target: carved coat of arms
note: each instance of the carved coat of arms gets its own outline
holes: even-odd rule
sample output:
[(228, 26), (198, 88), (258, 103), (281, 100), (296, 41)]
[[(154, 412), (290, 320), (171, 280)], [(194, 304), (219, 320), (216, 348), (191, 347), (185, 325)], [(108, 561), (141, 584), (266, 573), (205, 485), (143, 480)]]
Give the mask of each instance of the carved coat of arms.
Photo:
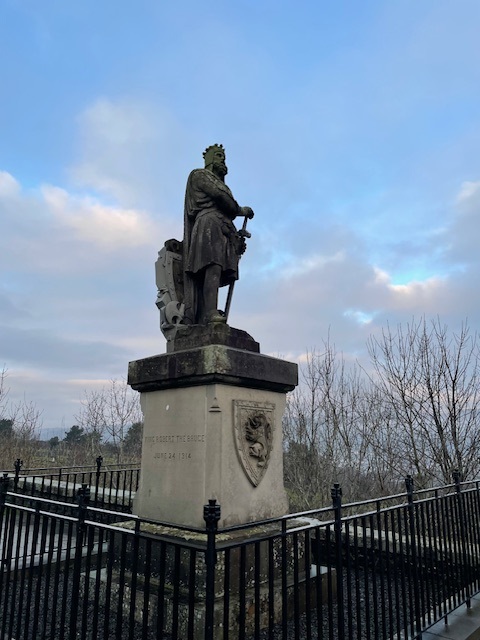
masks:
[(239, 460), (249, 480), (254, 486), (258, 486), (267, 469), (272, 449), (274, 426), (274, 404), (234, 400), (234, 434)]

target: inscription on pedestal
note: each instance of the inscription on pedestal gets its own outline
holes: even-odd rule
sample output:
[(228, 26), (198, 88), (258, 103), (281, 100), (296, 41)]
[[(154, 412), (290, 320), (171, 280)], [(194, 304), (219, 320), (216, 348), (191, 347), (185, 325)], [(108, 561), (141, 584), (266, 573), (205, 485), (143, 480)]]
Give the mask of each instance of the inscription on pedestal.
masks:
[(205, 454), (203, 444), (205, 444), (205, 434), (192, 434), (184, 433), (182, 434), (165, 434), (150, 436), (145, 436), (144, 440), (145, 446), (149, 448), (152, 452), (154, 461), (159, 462), (188, 462), (197, 458), (199, 454), (203, 457)]

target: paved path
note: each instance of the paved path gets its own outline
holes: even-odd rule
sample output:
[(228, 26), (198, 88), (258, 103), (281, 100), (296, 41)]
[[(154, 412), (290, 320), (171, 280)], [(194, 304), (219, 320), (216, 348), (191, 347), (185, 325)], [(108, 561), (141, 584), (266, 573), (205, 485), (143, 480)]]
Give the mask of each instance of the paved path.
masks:
[(448, 626), (442, 621), (429, 628), (429, 631), (422, 634), (422, 640), (480, 640), (480, 595), (475, 595), (471, 601), (471, 608), (467, 609), (465, 605), (462, 606), (448, 616)]

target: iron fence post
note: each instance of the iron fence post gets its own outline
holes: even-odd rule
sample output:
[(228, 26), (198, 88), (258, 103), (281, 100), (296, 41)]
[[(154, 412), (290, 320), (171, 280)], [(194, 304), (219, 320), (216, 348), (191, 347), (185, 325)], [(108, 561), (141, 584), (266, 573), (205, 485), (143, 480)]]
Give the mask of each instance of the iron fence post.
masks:
[[(464, 499), (461, 486), (462, 478), (461, 472), (458, 470), (454, 470), (452, 475), (455, 486), (459, 516), (460, 530), (460, 544), (462, 549), (463, 571), (468, 572), (468, 563), (466, 545), (467, 545), (466, 534), (466, 529)], [(465, 590), (466, 604), (467, 608), (471, 608), (470, 589), (470, 580), (466, 580)]]
[(98, 494), (100, 477), (101, 469), (103, 461), (103, 458), (100, 454), (96, 459), (96, 467), (97, 465), (96, 472), (95, 493), (95, 506), (97, 506), (98, 500)]
[(88, 509), (90, 498), (90, 489), (86, 483), (82, 483), (81, 487), (77, 492), (77, 499), (79, 507), (78, 516), (78, 525), (77, 529), (79, 533), (76, 540), (80, 539), (80, 546), (84, 545), (83, 544), (83, 538), (85, 530), (85, 521), (86, 513)]
[[(90, 489), (86, 483), (82, 483), (81, 488), (77, 490), (78, 510), (78, 515), (76, 533), (74, 565), (72, 583), (72, 594), (79, 594), (82, 559), (83, 544), (85, 535), (85, 520), (90, 497)], [(77, 638), (76, 631), (77, 619), (78, 615), (79, 601), (79, 597), (73, 597), (72, 600), (70, 622), (70, 638)]]
[[(0, 538), (4, 538), (0, 546), (0, 595), (4, 590), (3, 579), (5, 570), (9, 573), (10, 570), (5, 567), (4, 562), (10, 559), (12, 539), (15, 531), (15, 527), (12, 523), (12, 515), (5, 517), (5, 502), (7, 498), (7, 494), (9, 482), (8, 473), (4, 473), (2, 478), (0, 478)], [(7, 617), (7, 609), (6, 600), (4, 605), (5, 611), (3, 612), (4, 616), (2, 627), (0, 630), (0, 635), (3, 639)], [(4, 581), (8, 584), (8, 574)]]
[(8, 491), (9, 482), (8, 473), (4, 473), (0, 480), (0, 531), (2, 526), (3, 521), (3, 517), (5, 509), (6, 495)]
[(414, 619), (412, 622), (412, 635), (415, 637), (422, 637), (414, 634), (421, 634), (421, 626), (420, 622), (421, 616), (420, 593), (418, 575), (418, 563), (416, 538), (415, 515), (414, 496), (413, 498), (414, 488), (414, 482), (412, 476), (408, 475), (405, 480), (407, 495), (408, 506), (411, 562), (413, 584), (414, 602)]
[(342, 540), (342, 490), (339, 483), (334, 483), (331, 492), (332, 504), (334, 512), (335, 551), (336, 563), (337, 606), (338, 618), (338, 638), (345, 638), (344, 600), (343, 579), (343, 563)]
[(210, 499), (209, 504), (204, 506), (203, 518), (206, 524), (207, 542), (207, 546), (205, 554), (206, 570), (206, 590), (205, 633), (205, 640), (213, 640), (214, 636), (214, 612), (215, 590), (215, 567), (217, 559), (216, 554), (216, 536), (218, 529), (218, 522), (221, 516), (221, 507), (217, 504), (215, 499)]
[(14, 491), (18, 490), (17, 489), (19, 478), (20, 471), (23, 465), (23, 461), (19, 458), (17, 458), (14, 463), (15, 476), (14, 477)]
[(3, 473), (3, 477), (0, 478), (0, 505), (4, 505), (5, 504), (6, 494), (8, 490), (9, 479), (8, 474), (9, 473)]

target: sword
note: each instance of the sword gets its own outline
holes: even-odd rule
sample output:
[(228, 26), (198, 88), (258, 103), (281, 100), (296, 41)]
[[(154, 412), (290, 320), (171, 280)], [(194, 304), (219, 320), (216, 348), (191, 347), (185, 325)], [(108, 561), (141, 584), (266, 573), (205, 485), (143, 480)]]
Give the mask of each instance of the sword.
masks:
[[(228, 322), (228, 317), (231, 305), (235, 283), (233, 280), (229, 286), (224, 314), (225, 318), (225, 322)], [(251, 235), (246, 229), (248, 217), (246, 215), (241, 229), (238, 233), (241, 237), (250, 239)]]

